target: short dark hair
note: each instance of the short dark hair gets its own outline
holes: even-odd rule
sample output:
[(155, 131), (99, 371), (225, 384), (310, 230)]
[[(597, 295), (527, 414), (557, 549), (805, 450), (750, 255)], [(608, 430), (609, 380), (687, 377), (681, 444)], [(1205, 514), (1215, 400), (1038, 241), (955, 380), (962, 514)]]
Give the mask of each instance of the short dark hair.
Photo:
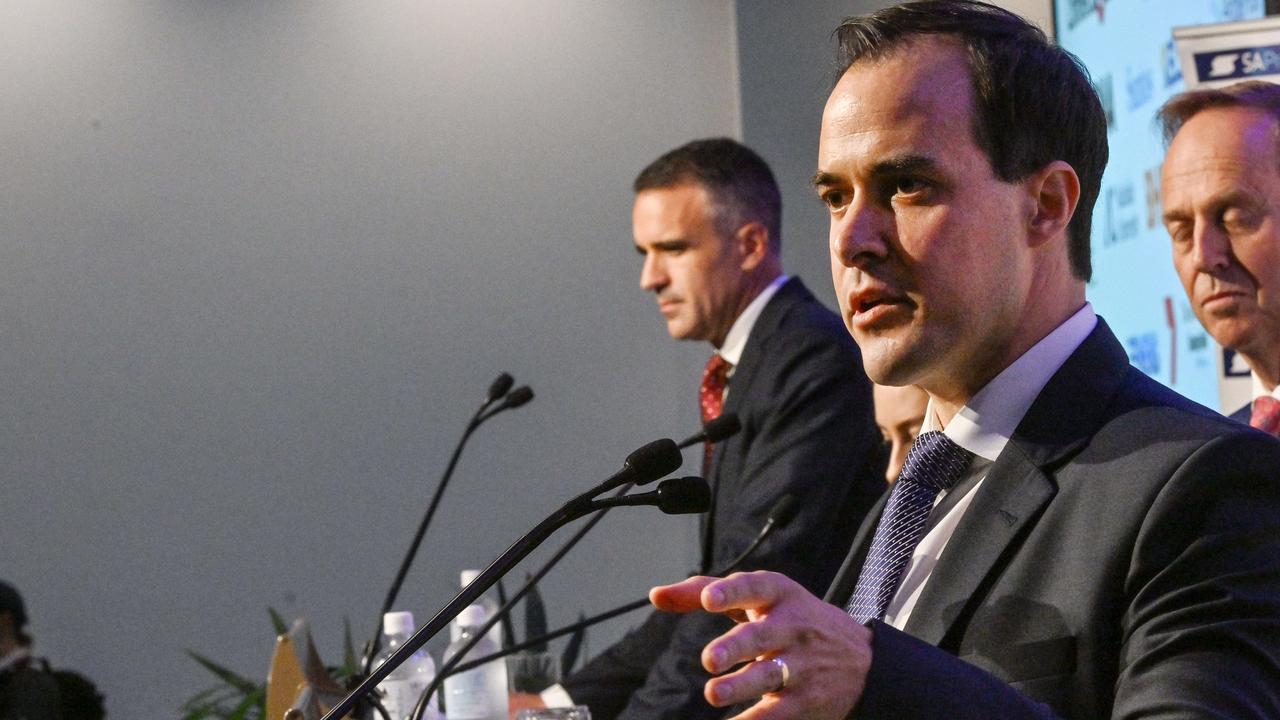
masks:
[(1185, 123), (1198, 113), (1213, 108), (1237, 107), (1259, 110), (1269, 115), (1280, 124), (1280, 85), (1258, 80), (1249, 80), (1218, 88), (1191, 90), (1175, 95), (1158, 109), (1156, 118), (1161, 127), (1165, 143), (1169, 143)]
[(692, 141), (666, 153), (643, 169), (633, 183), (634, 193), (655, 189), (663, 189), (689, 183), (697, 183), (710, 195), (716, 227), (722, 236), (729, 237), (745, 222), (758, 221), (768, 229), (770, 250), (777, 256), (781, 248), (781, 201), (779, 188), (768, 164), (754, 151), (733, 139), (720, 137)]
[(1039, 28), (1011, 12), (974, 0), (921, 0), (881, 10), (866, 16), (849, 18), (834, 32), (838, 45), (836, 81), (858, 60), (883, 58), (907, 42), (925, 34), (956, 37), (966, 51), (974, 98), (973, 133), (976, 145), (985, 152), (997, 177), (1006, 183), (1021, 180), (1057, 159), (1068, 163), (1077, 173), (1082, 188), (1078, 206), (1068, 228), (1068, 252), (1074, 276), (1087, 281), (1091, 275), (1090, 244), (1091, 221), (1108, 155), (1106, 119), (1103, 108), (1084, 67), (1075, 56), (1050, 42)]
[(28, 647), (32, 644), (32, 638), (23, 630), (28, 621), (23, 600), (16, 587), (0, 579), (0, 614), (10, 614), (17, 643), (21, 646)]

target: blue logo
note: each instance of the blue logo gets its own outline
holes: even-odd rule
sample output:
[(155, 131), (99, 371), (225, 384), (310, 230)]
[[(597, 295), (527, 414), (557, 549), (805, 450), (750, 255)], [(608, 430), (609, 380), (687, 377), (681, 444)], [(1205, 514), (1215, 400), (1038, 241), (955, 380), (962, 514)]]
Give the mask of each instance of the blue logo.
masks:
[(1173, 39), (1171, 37), (1161, 50), (1161, 61), (1163, 72), (1164, 87), (1169, 88), (1180, 83), (1183, 79), (1179, 58), (1175, 48)]
[(1280, 44), (1260, 47), (1234, 49), (1201, 53), (1195, 53), (1194, 58), (1197, 75), (1202, 80), (1226, 80), (1261, 75), (1280, 73)]
[(1155, 86), (1153, 74), (1149, 69), (1133, 74), (1130, 69), (1126, 68), (1126, 80), (1125, 84), (1129, 99), (1128, 111), (1133, 111), (1143, 106), (1154, 96)]
[(1160, 362), (1157, 344), (1157, 335), (1153, 332), (1130, 337), (1127, 343), (1129, 356), (1132, 364), (1146, 374), (1153, 377), (1159, 374), (1160, 368)]

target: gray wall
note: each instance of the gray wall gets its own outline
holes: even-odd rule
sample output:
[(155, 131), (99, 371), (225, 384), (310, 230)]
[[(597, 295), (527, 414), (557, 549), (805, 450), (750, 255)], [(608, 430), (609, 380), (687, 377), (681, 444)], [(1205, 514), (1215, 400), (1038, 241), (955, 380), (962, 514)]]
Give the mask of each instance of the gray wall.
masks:
[[(696, 423), (695, 382), (707, 348), (670, 342), (653, 304), (637, 287), (639, 264), (630, 241), (630, 179), (653, 156), (692, 137), (738, 132), (731, 2), (452, 1), (233, 2), (5, 0), (0, 7), (0, 357), (6, 398), (0, 405), (0, 574), (26, 592), (38, 651), (99, 681), (115, 718), (167, 717), (209, 678), (181, 650), (192, 647), (247, 673), (264, 674), (273, 639), (265, 607), (310, 619), (323, 656), (338, 660), (343, 616), (365, 633), (456, 436), (496, 372), (510, 370), (539, 394), (532, 405), (494, 421), (476, 436), (399, 604), (424, 618), (452, 595), (458, 568), (484, 564), (561, 500), (616, 469), (624, 454), (650, 438), (688, 433)], [(613, 606), (685, 571), (693, 561), (694, 523), (635, 509), (614, 512), (545, 586), (554, 623)], [(617, 622), (593, 636), (596, 651), (626, 627)]]
[[(311, 619), (322, 655), (337, 661), (344, 615), (363, 637), (462, 424), (497, 371), (510, 370), (539, 393), (533, 405), (496, 420), (476, 436), (399, 603), (424, 618), (451, 597), (458, 568), (483, 564), (567, 496), (613, 470), (628, 450), (653, 437), (685, 434), (696, 422), (696, 377), (708, 349), (669, 341), (651, 301), (637, 289), (638, 261), (630, 245), (630, 179), (655, 155), (694, 136), (741, 135), (773, 163), (784, 191), (786, 265), (830, 304), (825, 217), (809, 189), (835, 24), (882, 3), (748, 0), (616, 2), (577, 0), (453, 3), (437, 0), (229, 2), (0, 0), (0, 358), (6, 401), (0, 404), (0, 574), (27, 594), (38, 651), (99, 681), (115, 718), (167, 717), (209, 678), (181, 650), (192, 647), (248, 674), (264, 674), (272, 640), (265, 607)], [(613, 606), (681, 573), (693, 563), (694, 523), (636, 510), (614, 512), (544, 585), (554, 622)], [(617, 621), (592, 634), (596, 651), (627, 627)]]

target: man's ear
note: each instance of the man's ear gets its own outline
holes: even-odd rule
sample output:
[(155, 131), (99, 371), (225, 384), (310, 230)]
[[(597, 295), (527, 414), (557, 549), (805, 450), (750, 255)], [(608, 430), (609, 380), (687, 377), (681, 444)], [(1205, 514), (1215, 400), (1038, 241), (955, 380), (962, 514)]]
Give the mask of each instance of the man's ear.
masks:
[(1035, 247), (1056, 237), (1065, 235), (1068, 224), (1073, 216), (1080, 197), (1080, 181), (1074, 169), (1065, 161), (1053, 161), (1027, 179), (1031, 210), (1028, 226), (1030, 243)]
[(734, 239), (740, 258), (740, 266), (742, 270), (747, 271), (753, 270), (765, 261), (771, 252), (771, 240), (768, 229), (763, 223), (756, 221), (751, 221), (741, 226), (736, 232)]

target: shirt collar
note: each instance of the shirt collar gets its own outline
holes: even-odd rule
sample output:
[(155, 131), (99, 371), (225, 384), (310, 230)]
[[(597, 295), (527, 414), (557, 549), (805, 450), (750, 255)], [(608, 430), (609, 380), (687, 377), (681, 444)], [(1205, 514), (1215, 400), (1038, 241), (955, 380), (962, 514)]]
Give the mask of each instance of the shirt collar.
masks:
[(1252, 398), (1256, 399), (1260, 397), (1269, 396), (1280, 400), (1280, 385), (1268, 391), (1256, 373), (1251, 373), (1252, 383)]
[[(1086, 302), (1077, 312), (1029, 349), (982, 388), (960, 410), (943, 431), (957, 444), (982, 458), (995, 461), (1031, 405), (1049, 380), (1096, 327), (1097, 318), (1090, 304)], [(923, 431), (939, 429), (939, 424), (931, 398), (926, 411)]]
[(781, 274), (756, 296), (735, 320), (728, 333), (721, 347), (717, 353), (733, 366), (738, 365), (752, 329), (768, 302), (789, 278), (786, 274)]

